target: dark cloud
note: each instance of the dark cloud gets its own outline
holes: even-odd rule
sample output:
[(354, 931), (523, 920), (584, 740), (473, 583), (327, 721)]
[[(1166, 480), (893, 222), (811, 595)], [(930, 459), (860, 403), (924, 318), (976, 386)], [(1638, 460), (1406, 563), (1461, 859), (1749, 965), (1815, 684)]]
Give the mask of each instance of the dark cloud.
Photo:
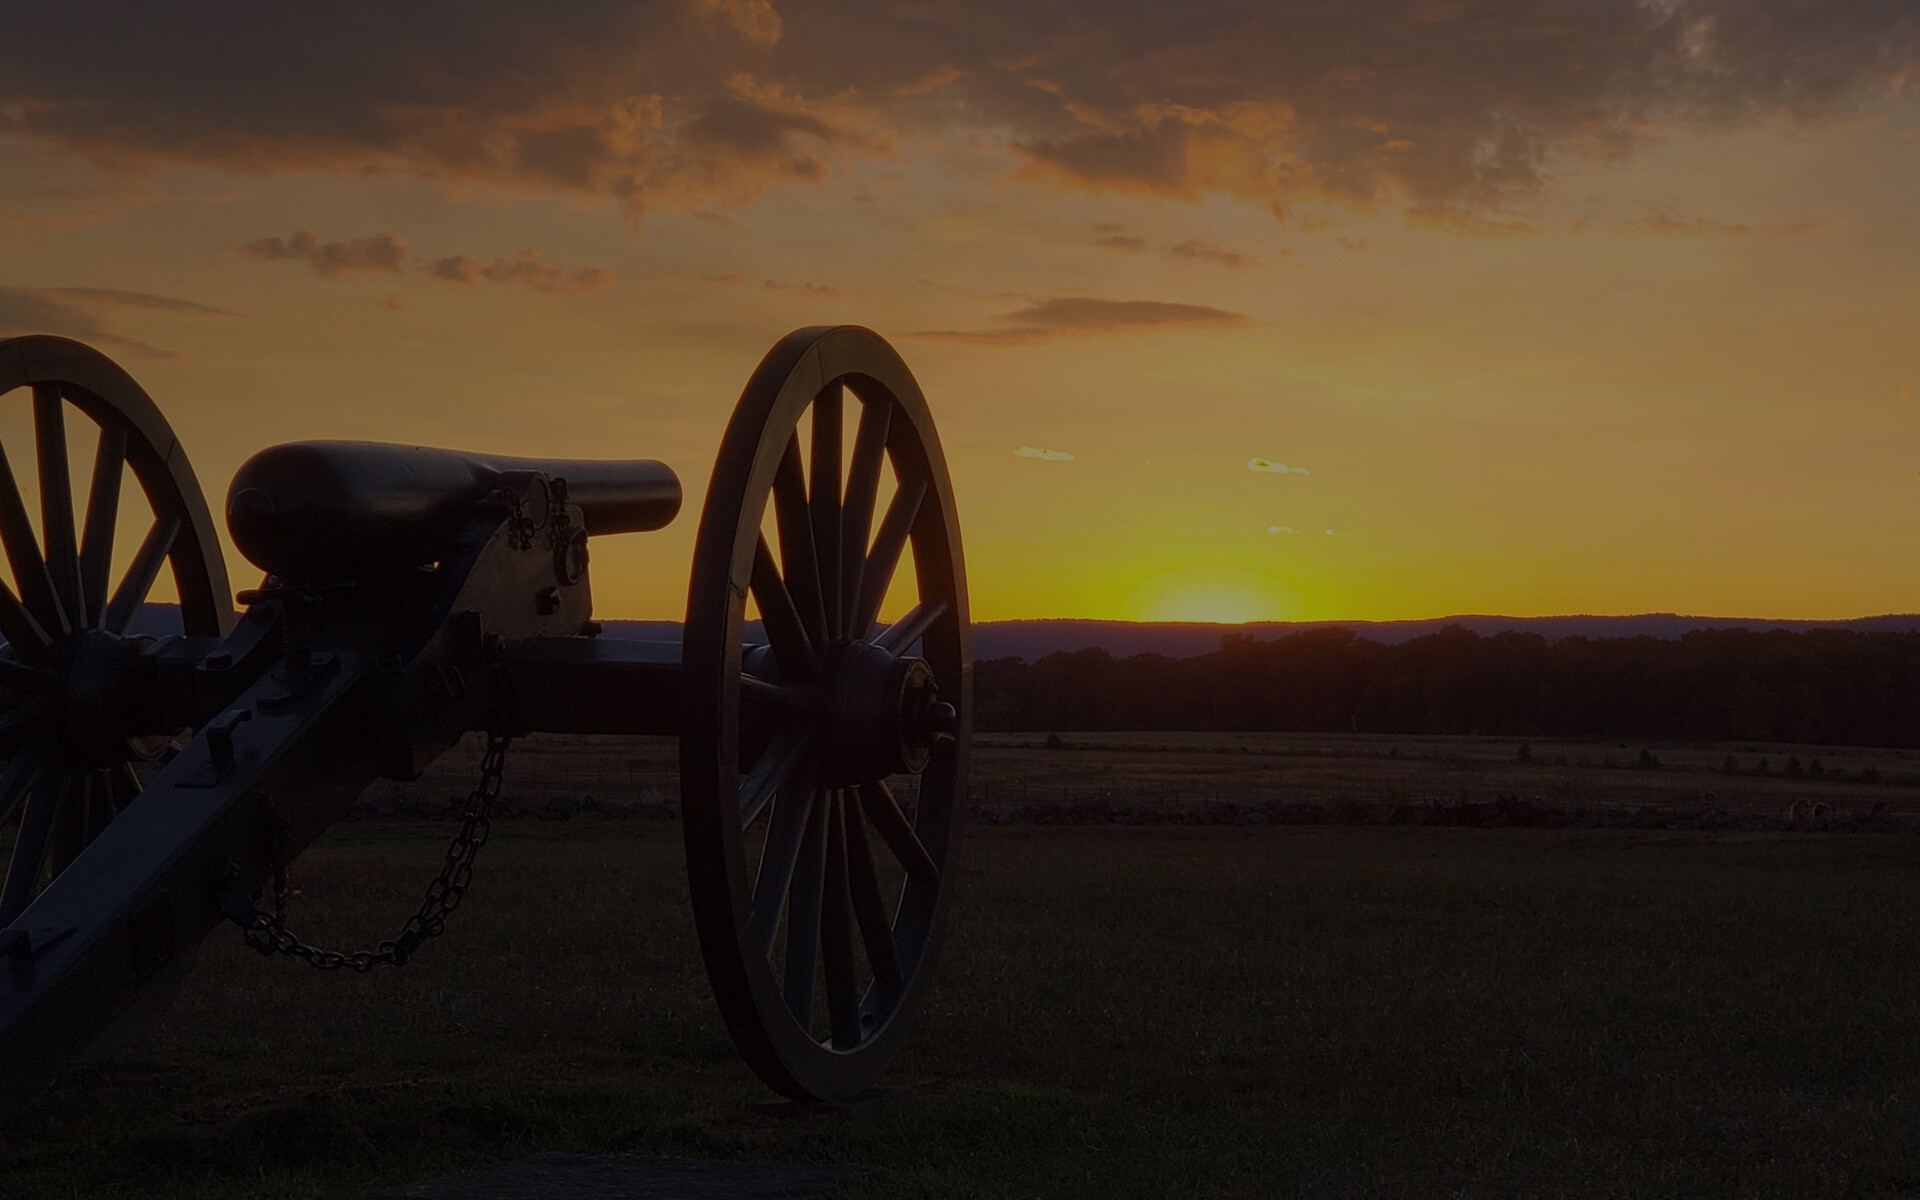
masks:
[(1175, 328), (1233, 328), (1251, 324), (1248, 315), (1206, 306), (1158, 301), (1119, 301), (1085, 297), (1060, 297), (1037, 302), (998, 318), (1000, 325), (982, 330), (925, 331), (910, 335), (924, 339), (1010, 345), (1050, 341), (1063, 337), (1080, 337)]
[(1286, 211), (1301, 202), (1404, 203), (1418, 223), (1472, 233), (1513, 232), (1565, 160), (1616, 160), (1672, 130), (1715, 131), (1770, 118), (1818, 121), (1912, 84), (1920, 57), (1920, 9), (1908, 0), (1353, 0), (1337, 4), (1226, 0), (1088, 6), (947, 0), (885, 5), (873, 0), (431, 0), (402, 5), (348, 0), (318, 8), (222, 0), (183, 0), (180, 4), (38, 4), (9, 15), (11, 44), (30, 47), (0, 75), (0, 131), (79, 154), (118, 172), (184, 162), (245, 174), (296, 172), (419, 176), (620, 201), (633, 215), (667, 205), (718, 216), (776, 184), (817, 184), (841, 163), (891, 152), (894, 135), (989, 136), (1017, 149), (1030, 179), (1071, 187), (1192, 197), (1226, 193)]
[(1169, 256), (1213, 263), (1229, 267), (1240, 267), (1248, 261), (1244, 254), (1221, 247), (1202, 237), (1193, 237), (1170, 247), (1167, 252)]
[(381, 232), (369, 237), (343, 241), (320, 242), (312, 231), (299, 231), (286, 237), (267, 237), (246, 243), (240, 250), (242, 257), (257, 260), (292, 260), (305, 262), (321, 275), (329, 278), (352, 274), (393, 274), (403, 271), (408, 247), (392, 232)]
[(493, 257), (483, 261), (467, 255), (459, 255), (434, 260), (423, 269), (426, 274), (443, 283), (470, 285), (486, 282), (524, 285), (544, 294), (591, 293), (610, 287), (614, 281), (613, 275), (602, 267), (587, 265), (570, 272), (558, 264), (545, 261), (543, 249), (517, 251), (510, 257)]
[(112, 289), (64, 287), (31, 289), (0, 286), (0, 338), (31, 334), (50, 334), (73, 338), (100, 347), (151, 359), (178, 359), (182, 355), (121, 333), (93, 310), (99, 306), (133, 307), (180, 315), (207, 317), (233, 317), (241, 315), (178, 298)]

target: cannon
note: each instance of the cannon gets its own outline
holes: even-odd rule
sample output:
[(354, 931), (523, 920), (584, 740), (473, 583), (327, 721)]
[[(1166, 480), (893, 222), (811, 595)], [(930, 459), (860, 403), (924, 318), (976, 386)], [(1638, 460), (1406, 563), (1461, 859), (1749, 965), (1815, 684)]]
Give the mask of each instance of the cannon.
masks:
[[(185, 453), (153, 400), (111, 360), (78, 342), (44, 335), (0, 340), (0, 393), (30, 400), (39, 521), (0, 445), (0, 537), (13, 582), (0, 590), (0, 817), (13, 828), (0, 915), (0, 1119), (17, 1111), (111, 1028), (136, 1025), (178, 978), (194, 945), (226, 923), (257, 948), (347, 969), (403, 963), (442, 927), (468, 885), (512, 738), (533, 732), (676, 735), (693, 922), (720, 1012), (743, 1057), (773, 1090), (798, 1100), (848, 1100), (870, 1089), (905, 1037), (928, 988), (952, 902), (971, 730), (971, 626), (953, 490), (926, 400), (899, 354), (867, 328), (803, 328), (778, 342), (750, 376), (723, 437), (698, 529), (680, 643), (604, 637), (592, 617), (588, 559), (593, 538), (664, 527), (682, 503), (675, 473), (655, 461), (551, 461), (359, 442), (301, 442), (264, 449), (236, 472), (225, 508), (233, 544), (266, 578), (233, 598), (212, 517)], [(476, 730), (487, 735), (480, 776), (440, 874), (396, 938), (353, 954), (308, 947), (286, 922), (286, 866), (378, 779), (413, 780), (437, 756)], [(164, 567), (178, 596), (178, 633), (141, 634), (138, 618)], [(142, 498), (152, 517), (135, 544), (117, 529)]]

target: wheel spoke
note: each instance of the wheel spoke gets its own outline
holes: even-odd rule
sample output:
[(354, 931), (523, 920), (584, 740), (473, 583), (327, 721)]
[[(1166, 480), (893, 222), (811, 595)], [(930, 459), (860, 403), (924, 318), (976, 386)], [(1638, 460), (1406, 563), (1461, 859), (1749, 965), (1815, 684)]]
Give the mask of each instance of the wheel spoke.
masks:
[(798, 439), (796, 435), (789, 438), (776, 472), (773, 493), (778, 538), (781, 550), (781, 571), (801, 621), (813, 640), (823, 646), (830, 638), (821, 596), (818, 561), (812, 533), (811, 514)]
[(792, 680), (812, 682), (817, 676), (813, 644), (775, 563), (763, 536), (757, 544), (750, 588), (761, 612), (764, 627), (782, 676)]
[(116, 813), (124, 810), (142, 792), (142, 785), (131, 763), (123, 763), (119, 767), (108, 769), (108, 796), (112, 809)]
[(875, 644), (895, 655), (901, 655), (923, 636), (927, 629), (947, 611), (948, 603), (944, 600), (922, 602), (887, 629), (875, 640)]
[(810, 454), (809, 511), (828, 640), (841, 635), (844, 625), (840, 596), (841, 570), (839, 559), (841, 536), (841, 466), (843, 405), (841, 385), (832, 383), (813, 400)]
[(816, 959), (819, 941), (821, 908), (825, 866), (828, 802), (825, 794), (816, 790), (810, 805), (802, 848), (789, 890), (786, 951), (783, 990), (789, 1011), (804, 1030), (811, 1027)]
[(40, 869), (61, 802), (69, 788), (70, 778), (56, 770), (43, 773), (36, 780), (22, 816), (4, 887), (0, 892), (0, 927), (10, 925), (26, 908), (36, 893)]
[(63, 406), (59, 384), (38, 384), (32, 389), (44, 550), (53, 589), (71, 626), (78, 628), (85, 627)]
[(741, 678), (741, 695), (744, 700), (759, 707), (780, 713), (802, 716), (814, 714), (818, 706), (814, 695), (807, 691), (778, 684), (743, 671)]
[(841, 518), (841, 594), (843, 608), (844, 634), (859, 638), (866, 630), (856, 626), (868, 541), (892, 410), (892, 399), (883, 397), (863, 404), (846, 486), (846, 499)]
[(785, 729), (776, 735), (772, 745), (763, 753), (741, 785), (739, 801), (740, 825), (743, 830), (753, 822), (776, 793), (793, 782), (809, 748), (810, 740), (803, 730)]
[(56, 677), (51, 672), (28, 665), (11, 658), (0, 656), (0, 684), (17, 692), (31, 694), (44, 693), (53, 690), (57, 683)]
[(110, 769), (93, 773), (88, 779), (87, 824), (88, 842), (102, 833), (113, 818), (116, 810), (112, 802), (112, 777)]
[(835, 792), (830, 801), (826, 875), (821, 918), (821, 946), (829, 1017), (831, 1041), (835, 1049), (851, 1049), (861, 1042), (853, 942), (853, 915), (848, 878), (847, 827), (844, 793)]
[(125, 634), (146, 598), (177, 537), (181, 524), (179, 515), (170, 513), (155, 520), (129, 566), (126, 574), (107, 605), (102, 627), (115, 634)]
[(92, 788), (93, 775), (88, 773), (69, 777), (56, 815), (50, 839), (50, 866), (52, 875), (59, 875), (84, 849), (88, 840), (88, 805)]
[(43, 627), (4, 581), (0, 581), (0, 635), (4, 635), (6, 642), (24, 656), (36, 656), (44, 651), (50, 641)]
[(850, 630), (853, 637), (863, 638), (877, 617), (927, 489), (927, 482), (922, 479), (902, 484), (893, 498), (862, 569), (862, 587), (859, 604)]
[(11, 817), (41, 767), (41, 760), (31, 753), (20, 753), (13, 756), (0, 774), (0, 825)]
[(858, 921), (868, 961), (874, 972), (876, 986), (883, 997), (890, 997), (897, 992), (903, 981), (890, 918), (881, 892), (877, 867), (860, 812), (850, 809), (845, 816), (846, 828), (847, 864), (852, 906)]
[(940, 869), (929, 854), (884, 781), (877, 781), (860, 786), (859, 793), (868, 820), (910, 875), (929, 883), (939, 881)]
[(118, 422), (110, 422), (101, 428), (97, 447), (80, 551), (80, 572), (85, 611), (85, 625), (98, 629), (104, 619), (111, 566), (111, 560), (127, 443), (127, 428)]
[(7, 558), (24, 604), (44, 629), (55, 636), (62, 636), (70, 631), (64, 612), (54, 592), (50, 574), (41, 554), (4, 446), (0, 446), (0, 541), (4, 543)]
[(793, 787), (776, 798), (755, 882), (753, 908), (748, 921), (754, 944), (764, 957), (771, 957), (777, 938), (780, 917), (799, 862), (809, 825), (814, 793), (812, 787)]
[[(9, 759), (18, 755), (22, 746), (34, 723), (36, 713), (17, 709), (0, 717), (0, 759)], [(0, 822), (4, 821), (7, 812), (5, 792), (0, 791)]]

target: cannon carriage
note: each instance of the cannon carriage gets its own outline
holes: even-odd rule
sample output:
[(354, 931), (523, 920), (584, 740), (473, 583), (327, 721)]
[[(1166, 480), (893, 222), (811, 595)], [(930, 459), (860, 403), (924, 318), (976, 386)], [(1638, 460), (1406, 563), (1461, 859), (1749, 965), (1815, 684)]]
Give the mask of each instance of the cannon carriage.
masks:
[[(676, 735), (680, 744), (682, 816), (693, 916), (719, 1010), (743, 1057), (774, 1090), (797, 1099), (848, 1099), (870, 1088), (902, 1041), (930, 981), (950, 905), (968, 762), (971, 666), (965, 574), (951, 484), (926, 402), (900, 356), (868, 329), (804, 328), (779, 342), (753, 372), (725, 433), (700, 519), (681, 643), (651, 643), (600, 636), (592, 617), (589, 554), (594, 538), (664, 527), (682, 503), (675, 474), (657, 461), (547, 461), (368, 443), (302, 442), (265, 449), (237, 471), (225, 511), (234, 545), (266, 578), (232, 602), (212, 515), (170, 426), (139, 385), (100, 353), (52, 336), (0, 340), (0, 397), (31, 402), (38, 522), (12, 469), (25, 447), (0, 446), (0, 536), (14, 585), (0, 590), (0, 819), (12, 822), (13, 846), (0, 896), (0, 1117), (16, 1111), (100, 1036), (166, 990), (194, 945), (223, 924), (238, 924), (255, 947), (349, 969), (404, 962), (442, 926), (468, 884), (511, 738), (531, 732)], [(471, 730), (488, 735), (481, 779), (426, 900), (393, 940), (351, 955), (304, 945), (286, 923), (286, 866), (378, 779), (411, 779)], [(180, 633), (141, 637), (135, 621), (164, 568), (179, 599)], [(126, 489), (138, 488), (153, 516), (130, 554), (114, 552)], [(70, 432), (94, 427), (92, 463), (69, 461)]]

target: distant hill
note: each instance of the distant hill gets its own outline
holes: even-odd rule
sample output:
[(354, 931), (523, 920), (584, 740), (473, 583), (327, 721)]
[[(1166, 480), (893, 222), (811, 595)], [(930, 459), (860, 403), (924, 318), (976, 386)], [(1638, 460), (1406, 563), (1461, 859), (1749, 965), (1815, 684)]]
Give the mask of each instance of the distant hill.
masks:
[[(1573, 636), (1592, 638), (1651, 637), (1676, 640), (1691, 630), (1706, 628), (1769, 630), (1849, 629), (1866, 632), (1897, 632), (1920, 629), (1920, 615), (1890, 615), (1831, 621), (1780, 620), (1647, 614), (1631, 616), (1512, 617), (1469, 615), (1406, 621), (1261, 622), (1237, 625), (1198, 623), (1153, 623), (1072, 619), (1028, 620), (977, 623), (974, 628), (974, 652), (977, 659), (1019, 658), (1031, 662), (1053, 652), (1098, 647), (1119, 658), (1152, 652), (1177, 659), (1216, 651), (1224, 634), (1238, 634), (1268, 641), (1314, 628), (1345, 627), (1370, 640), (1393, 645), (1436, 632), (1455, 623), (1484, 636), (1510, 630), (1534, 633), (1553, 641)], [(670, 621), (606, 621), (608, 635), (649, 640), (678, 640), (680, 623)], [(749, 625), (749, 641), (760, 637), (756, 622)]]
[[(1846, 629), (1867, 632), (1901, 632), (1920, 629), (1920, 614), (1888, 615), (1834, 621), (1784, 620), (1646, 614), (1630, 616), (1511, 617), (1470, 615), (1403, 621), (1258, 622), (1241, 625), (1198, 623), (1155, 623), (1073, 619), (1024, 620), (976, 623), (973, 631), (976, 659), (1018, 658), (1030, 662), (1055, 652), (1098, 647), (1121, 659), (1146, 652), (1182, 659), (1216, 651), (1224, 634), (1238, 634), (1268, 641), (1310, 629), (1348, 627), (1364, 638), (1391, 645), (1435, 633), (1455, 623), (1484, 636), (1511, 630), (1538, 634), (1554, 642), (1567, 637), (1677, 639), (1693, 629), (1789, 630)], [(608, 636), (646, 640), (679, 641), (681, 622), (610, 620), (602, 622)], [(135, 632), (156, 636), (180, 631), (176, 606), (149, 604), (135, 621)], [(748, 641), (761, 639), (757, 621), (747, 627)]]

